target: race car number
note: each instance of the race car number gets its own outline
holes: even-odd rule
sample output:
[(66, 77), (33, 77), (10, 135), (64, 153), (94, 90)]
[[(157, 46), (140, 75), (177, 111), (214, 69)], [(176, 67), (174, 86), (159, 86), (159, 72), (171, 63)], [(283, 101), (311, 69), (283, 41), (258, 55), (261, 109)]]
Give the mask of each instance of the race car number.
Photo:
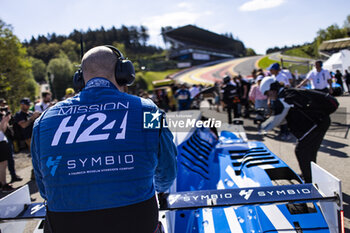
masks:
[[(61, 138), (64, 133), (68, 133), (68, 136), (66, 140), (65, 144), (79, 143), (84, 142), (96, 141), (105, 140), (109, 139), (110, 135), (107, 131), (113, 129), (115, 125), (117, 120), (107, 121), (107, 115), (103, 113), (95, 113), (88, 116), (86, 114), (79, 116), (76, 120), (72, 126), (70, 120), (72, 116), (68, 116), (63, 119), (55, 133), (54, 137), (52, 141), (51, 146), (57, 146)], [(128, 114), (128, 110), (124, 116), (122, 121), (119, 127), (121, 132), (116, 135), (115, 139), (120, 140), (125, 139), (126, 130)], [(81, 126), (84, 121), (94, 122), (81, 132), (78, 136), (77, 134)], [(101, 129), (107, 133), (93, 134), (93, 131), (102, 125), (104, 127)]]

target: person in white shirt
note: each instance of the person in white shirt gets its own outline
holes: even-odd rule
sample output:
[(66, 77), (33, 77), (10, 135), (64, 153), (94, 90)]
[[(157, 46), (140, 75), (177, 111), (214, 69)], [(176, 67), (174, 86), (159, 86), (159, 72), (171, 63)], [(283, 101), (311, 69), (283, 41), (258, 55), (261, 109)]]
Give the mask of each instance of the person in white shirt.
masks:
[(285, 87), (290, 87), (291, 85), (290, 81), (288, 77), (285, 73), (281, 71), (279, 63), (273, 63), (266, 69), (269, 70), (271, 74), (275, 76), (276, 80)]
[(0, 110), (0, 190), (3, 192), (13, 191), (13, 187), (10, 184), (6, 183), (6, 173), (7, 161), (10, 159), (11, 155), (11, 149), (6, 136), (5, 133), (7, 129), (11, 115), (9, 112), (7, 112)]
[(281, 72), (286, 76), (287, 76), (289, 82), (291, 87), (295, 86), (294, 85), (294, 78), (292, 74), (289, 69), (283, 67), (280, 72)]
[[(304, 86), (308, 81), (311, 81), (311, 88), (317, 90), (332, 94), (333, 93), (332, 84), (332, 80), (329, 71), (322, 68), (323, 63), (321, 62), (323, 61), (316, 61), (315, 64), (315, 68), (309, 72), (304, 80), (298, 85), (297, 84), (297, 88)], [(328, 88), (329, 85), (329, 90)]]
[(197, 85), (194, 84), (190, 89), (189, 92), (190, 90), (191, 95), (191, 99), (193, 99), (200, 91), (200, 90)]
[(51, 106), (51, 93), (49, 92), (42, 92), (42, 98), (41, 102), (37, 103), (35, 106), (35, 112), (39, 112), (41, 113), (47, 109), (47, 108)]

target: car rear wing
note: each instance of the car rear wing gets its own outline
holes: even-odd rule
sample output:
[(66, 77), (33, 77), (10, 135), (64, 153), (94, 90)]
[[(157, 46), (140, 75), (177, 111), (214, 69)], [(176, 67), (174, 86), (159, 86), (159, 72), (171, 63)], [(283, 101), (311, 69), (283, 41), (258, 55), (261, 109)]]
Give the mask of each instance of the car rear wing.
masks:
[[(291, 203), (301, 203), (317, 201), (324, 201), (337, 203), (341, 202), (339, 194), (325, 195), (318, 190), (314, 184), (299, 184), (297, 185), (269, 186), (215, 190), (188, 191), (172, 193), (163, 195), (159, 201), (160, 203), (160, 210), (179, 210), (205, 208), (252, 205), (276, 204)], [(46, 211), (44, 203), (27, 203), (23, 205), (20, 205), (8, 203), (9, 204), (0, 204), (1, 212), (0, 220), (22, 219), (35, 218), (45, 218)]]
[(211, 190), (191, 191), (171, 193), (164, 195), (164, 199), (160, 201), (160, 210), (178, 210), (203, 208), (224, 207), (232, 206), (253, 205), (276, 204), (303, 203), (317, 201), (339, 202), (339, 197), (335, 195), (328, 196), (324, 195), (318, 190), (314, 184), (299, 184), (297, 185), (269, 186), (259, 187), (237, 188), (233, 189)]

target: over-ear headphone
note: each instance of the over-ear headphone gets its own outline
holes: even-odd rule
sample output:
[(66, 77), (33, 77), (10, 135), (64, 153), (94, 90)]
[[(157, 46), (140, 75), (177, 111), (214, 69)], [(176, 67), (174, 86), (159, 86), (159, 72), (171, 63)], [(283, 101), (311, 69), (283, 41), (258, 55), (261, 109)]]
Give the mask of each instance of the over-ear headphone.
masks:
[[(123, 54), (116, 48), (110, 45), (106, 45), (104, 46), (110, 48), (117, 57), (117, 61), (115, 67), (115, 79), (118, 85), (123, 86), (128, 85), (128, 86), (132, 84), (134, 82), (135, 78), (135, 72), (134, 67), (131, 61), (124, 58)], [(80, 92), (85, 86), (82, 69), (80, 67), (75, 73), (73, 79), (73, 86), (76, 92)]]

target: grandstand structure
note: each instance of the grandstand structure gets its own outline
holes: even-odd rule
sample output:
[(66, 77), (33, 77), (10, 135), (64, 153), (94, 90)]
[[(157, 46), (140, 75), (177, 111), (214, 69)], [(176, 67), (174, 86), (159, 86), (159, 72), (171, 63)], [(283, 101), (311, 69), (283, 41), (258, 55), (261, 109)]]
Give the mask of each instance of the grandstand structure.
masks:
[(241, 41), (230, 38), (192, 25), (187, 25), (179, 28), (164, 31), (162, 32), (164, 40), (170, 43), (171, 47), (169, 51), (169, 58), (176, 61), (179, 68), (188, 67), (208, 62), (237, 57), (244, 56), (246, 50), (244, 45)]
[(348, 37), (346, 38), (336, 39), (332, 40), (324, 41), (320, 44), (319, 48), (319, 52), (322, 54), (325, 54), (330, 55), (344, 49), (350, 49), (350, 37)]

